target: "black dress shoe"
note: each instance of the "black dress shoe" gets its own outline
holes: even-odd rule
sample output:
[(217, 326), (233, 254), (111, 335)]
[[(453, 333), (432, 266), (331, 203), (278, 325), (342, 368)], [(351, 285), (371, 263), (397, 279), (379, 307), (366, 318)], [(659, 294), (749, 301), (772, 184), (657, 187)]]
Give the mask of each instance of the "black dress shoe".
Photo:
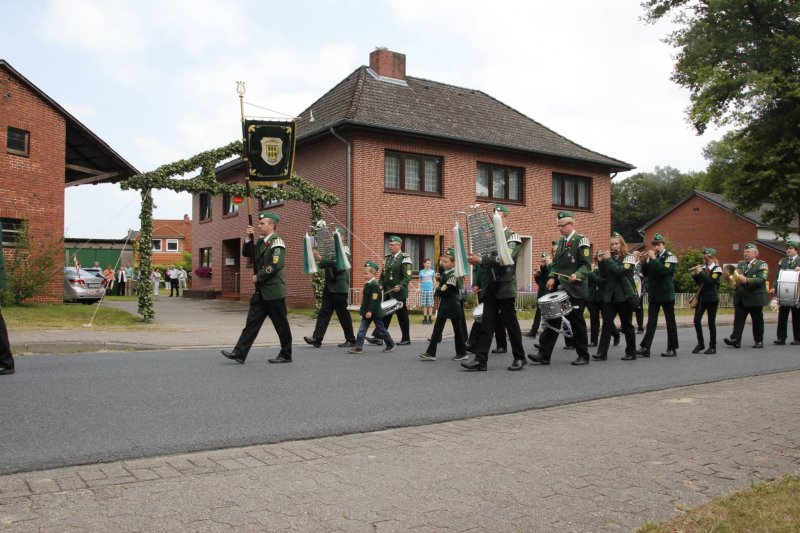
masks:
[(10, 375), (15, 373), (15, 369), (13, 368), (2, 368), (4, 369), (0, 369), (0, 375)]
[(544, 359), (541, 355), (537, 355), (529, 354), (527, 356), (530, 361), (537, 364), (542, 365), (549, 365), (550, 363), (549, 359)]
[(321, 340), (318, 340), (312, 337), (304, 336), (303, 338), (306, 343), (313, 346), (317, 348), (321, 347)]
[(588, 365), (590, 362), (588, 358), (579, 358), (577, 359), (571, 363), (574, 366), (579, 366)]
[(646, 331), (642, 328), (638, 328), (636, 331), (637, 334), (641, 334), (645, 332)]
[(398, 345), (402, 345), (402, 346), (406, 345), (410, 345), (411, 344), (410, 340), (402, 340), (396, 343)]
[(289, 357), (282, 356), (278, 356), (278, 357), (271, 359), (268, 360), (269, 363), (277, 364), (284, 363), (291, 363), (292, 359)]
[(755, 342), (755, 345), (754, 343), (753, 348), (759, 349), (763, 348), (763, 343), (759, 341), (760, 342)]
[(496, 354), (500, 354), (507, 353), (507, 349), (505, 348), (497, 348), (491, 350), (491, 353)]
[(383, 340), (373, 337), (366, 337), (365, 340), (370, 344), (379, 346), (383, 344)]
[(597, 355), (592, 355), (592, 359), (599, 361), (606, 361), (607, 359), (607, 355), (603, 355), (595, 354)]
[(638, 356), (634, 355), (625, 355), (625, 356), (620, 359), (624, 361), (629, 361), (636, 360)]
[(650, 351), (644, 348), (640, 348), (635, 351), (637, 356), (648, 358), (650, 357)]
[(541, 347), (542, 346), (538, 343), (534, 343), (534, 347), (537, 349), (540, 349)]
[(709, 347), (702, 353), (707, 354), (715, 354), (717, 353), (715, 347)]
[(676, 350), (667, 350), (667, 351), (660, 354), (662, 358), (663, 357), (677, 357), (677, 353)]
[(222, 355), (223, 355), (227, 358), (232, 360), (240, 364), (244, 364), (245, 359), (239, 352), (235, 350), (229, 351), (225, 350), (221, 350)]
[(620, 342), (620, 336), (618, 335), (613, 338), (613, 346), (618, 346)]
[(790, 343), (792, 345), (800, 345), (800, 340), (795, 340)]
[(704, 346), (698, 344), (698, 345), (695, 346), (691, 353), (696, 354), (701, 352), (704, 350)]
[(779, 345), (785, 345), (785, 339), (779, 339), (774, 341), (774, 344)]
[(524, 359), (514, 359), (511, 366), (507, 368), (510, 371), (517, 371), (521, 370), (527, 365), (527, 361)]
[(354, 341), (346, 341), (342, 343), (337, 345), (337, 347), (343, 348), (356, 346)]
[(527, 333), (524, 336), (528, 338), (536, 338), (537, 334), (535, 332), (531, 331)]
[(740, 348), (740, 344), (739, 341), (728, 338), (724, 338), (723, 340), (726, 345), (736, 348)]
[(595, 341), (592, 341), (586, 346), (591, 347), (597, 347), (598, 345), (599, 344)]
[(486, 371), (487, 369), (486, 364), (475, 360), (467, 362), (461, 363), (461, 365), (464, 369), (472, 371)]

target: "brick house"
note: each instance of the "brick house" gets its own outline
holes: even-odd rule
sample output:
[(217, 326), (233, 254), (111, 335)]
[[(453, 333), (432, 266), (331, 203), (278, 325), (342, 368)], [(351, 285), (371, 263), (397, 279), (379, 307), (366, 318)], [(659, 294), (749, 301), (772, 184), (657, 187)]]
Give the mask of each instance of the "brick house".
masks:
[[(89, 183), (116, 183), (139, 172), (85, 126), (5, 61), (0, 58), (0, 217), (3, 227), (4, 253), (11, 254), (19, 226), (26, 220), (34, 250), (38, 243), (52, 243), (61, 247), (61, 243), (55, 242), (64, 235), (64, 188)], [(60, 253), (58, 263), (53, 266), (53, 278), (35, 299), (44, 302), (61, 302), (63, 298), (63, 277)]]
[[(715, 248), (719, 261), (723, 264), (735, 264), (742, 260), (744, 247), (749, 242), (755, 242), (759, 248), (759, 258), (766, 261), (772, 271), (785, 255), (785, 242), (777, 239), (775, 231), (763, 222), (762, 211), (773, 206), (766, 204), (758, 212), (736, 213), (732, 202), (727, 201), (719, 194), (695, 190), (685, 198), (640, 228), (639, 232), (646, 236), (643, 248), (649, 248), (649, 239), (658, 232), (662, 234), (668, 241), (672, 250), (679, 254), (684, 249), (700, 249), (705, 246)], [(798, 227), (796, 219), (790, 239), (798, 239)]]
[[(452, 230), (457, 213), (476, 203), (504, 203), (510, 208), (510, 227), (522, 236), (523, 247), (517, 269), (518, 287), (525, 290), (533, 286), (534, 252), (546, 251), (557, 234), (556, 211), (568, 208), (576, 213), (577, 228), (592, 240), (607, 240), (610, 230), (611, 175), (634, 168), (629, 164), (582, 147), (482, 92), (405, 75), (405, 55), (379, 48), (370, 54), (370, 66), (361, 66), (306, 109), (297, 124), (296, 173), (340, 199), (339, 204), (324, 214), (325, 221), (352, 229), (349, 239), (355, 266), (370, 258), (381, 262), (390, 235), (400, 235), (417, 271), (423, 259), (452, 245)], [(226, 198), (195, 195), (193, 206), (194, 242), (193, 269), (202, 264), (213, 267), (213, 277), (195, 280), (194, 288), (251, 294), (250, 270), (239, 255), (248, 217)], [(302, 273), (302, 238), (310, 223), (310, 207), (291, 200), (274, 206), (253, 206), (253, 213), (264, 207), (274, 209), (282, 219), (277, 230), (287, 244), (287, 306), (309, 306), (314, 299), (308, 277)], [(218, 167), (218, 178), (225, 182), (244, 182), (244, 162), (238, 159)], [(357, 273), (351, 285), (359, 288), (363, 280)]]
[(190, 216), (186, 214), (182, 219), (171, 220), (167, 219), (153, 219), (152, 246), (152, 255), (151, 260), (153, 264), (179, 264), (183, 262), (182, 252), (192, 252), (192, 224)]

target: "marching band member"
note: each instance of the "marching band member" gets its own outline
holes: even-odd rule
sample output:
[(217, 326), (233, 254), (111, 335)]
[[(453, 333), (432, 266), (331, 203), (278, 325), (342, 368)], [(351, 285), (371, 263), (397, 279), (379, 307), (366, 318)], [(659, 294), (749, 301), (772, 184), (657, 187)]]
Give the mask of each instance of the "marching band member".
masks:
[[(402, 303), (402, 307), (393, 313), (397, 315), (401, 331), (401, 340), (395, 344), (400, 345), (410, 345), (409, 320), (407, 305), (408, 287), (412, 277), (413, 266), (410, 256), (401, 250), (403, 241), (399, 236), (390, 236), (389, 241), (389, 254), (384, 257), (384, 262), (379, 279), (380, 284), (383, 291), (383, 300), (395, 299)], [(379, 345), (383, 342), (375, 334), (374, 329), (373, 336), (366, 339), (372, 344)], [(392, 320), (392, 313), (385, 318), (384, 327), (388, 330)]]
[(768, 267), (766, 263), (757, 259), (759, 251), (754, 243), (747, 243), (743, 249), (744, 260), (737, 265), (737, 269), (743, 273), (742, 283), (736, 285), (734, 295), (734, 328), (730, 338), (724, 338), (725, 344), (740, 349), (742, 334), (748, 313), (752, 320), (753, 337), (755, 342), (753, 348), (763, 348), (763, 335), (764, 331), (763, 308), (766, 303), (766, 284), (768, 273)]
[[(787, 338), (787, 330), (789, 313), (792, 317), (793, 341), (789, 344), (796, 345), (800, 344), (800, 309), (796, 306), (790, 306), (780, 305), (778, 312), (777, 338), (774, 343), (780, 345), (784, 345)], [(776, 291), (778, 277), (780, 270), (789, 270), (800, 271), (800, 257), (798, 257), (798, 248), (800, 245), (797, 241), (787, 241), (787, 256), (780, 261), (772, 287), (770, 290), (770, 295), (775, 295)]]
[(646, 254), (646, 260), (642, 266), (642, 272), (647, 278), (649, 304), (647, 328), (636, 354), (643, 357), (649, 357), (651, 345), (654, 337), (658, 319), (659, 312), (663, 307), (666, 324), (668, 341), (666, 352), (660, 353), (662, 357), (677, 357), (678, 342), (677, 327), (674, 313), (675, 293), (673, 276), (678, 260), (674, 254), (666, 250), (666, 241), (660, 233), (656, 233), (651, 242), (653, 248)]
[[(699, 286), (694, 316), (694, 325), (697, 337), (697, 344), (691, 353), (698, 354), (705, 349), (704, 354), (716, 354), (716, 317), (719, 301), (719, 290), (720, 282), (723, 271), (717, 262), (715, 249), (703, 247), (704, 265), (699, 265), (690, 271), (695, 283)], [(702, 325), (702, 316), (707, 313), (709, 333), (709, 341), (708, 348), (705, 347)]]
[(446, 321), (450, 319), (453, 329), (456, 354), (452, 360), (463, 360), (466, 356), (466, 340), (463, 336), (464, 332), (462, 324), (464, 313), (461, 296), (461, 291), (464, 279), (455, 277), (455, 252), (454, 248), (449, 248), (446, 254), (440, 257), (440, 262), (445, 270), (440, 279), (436, 292), (440, 302), (430, 342), (426, 351), (418, 355), (425, 360), (436, 360), (437, 345), (442, 341), (442, 334)]
[(606, 360), (611, 336), (615, 333), (619, 336), (614, 323), (615, 317), (619, 316), (622, 329), (626, 341), (625, 354), (622, 360), (628, 361), (636, 359), (636, 335), (632, 323), (632, 310), (628, 301), (628, 297), (638, 297), (633, 280), (635, 265), (635, 258), (628, 253), (627, 244), (619, 233), (613, 231), (610, 243), (610, 249), (597, 256), (599, 262), (598, 269), (605, 282), (603, 292), (603, 326), (597, 355), (592, 358), (596, 360)]

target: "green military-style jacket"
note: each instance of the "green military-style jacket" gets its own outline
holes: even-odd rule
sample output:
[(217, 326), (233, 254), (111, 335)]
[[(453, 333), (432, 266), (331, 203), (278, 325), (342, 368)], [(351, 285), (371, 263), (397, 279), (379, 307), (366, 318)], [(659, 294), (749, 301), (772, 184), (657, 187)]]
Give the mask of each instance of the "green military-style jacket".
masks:
[(439, 306), (438, 313), (447, 318), (454, 320), (458, 319), (459, 315), (463, 315), (463, 309), (461, 297), (462, 279), (455, 277), (455, 269), (450, 269), (443, 274), (439, 280), (439, 284), (435, 291), (435, 295), (439, 298)]
[(381, 290), (377, 280), (374, 278), (365, 283), (362, 293), (362, 302), (359, 311), (361, 317), (365, 318), (367, 311), (372, 313), (371, 319), (382, 318), (381, 297)]
[[(318, 263), (319, 267), (324, 269), (325, 273), (325, 290), (332, 294), (349, 294), (350, 286), (350, 270), (338, 270), (336, 258), (322, 258)], [(348, 259), (348, 261), (352, 261), (352, 257), (349, 248), (345, 245), (344, 252)]]
[(633, 277), (636, 269), (635, 260), (632, 255), (628, 254), (621, 258), (612, 257), (599, 263), (599, 269), (605, 280), (605, 284), (603, 292), (603, 301), (606, 303), (620, 303), (626, 301), (628, 296), (635, 294), (635, 287)]
[[(277, 234), (273, 232), (266, 240), (259, 238), (255, 245), (255, 269), (257, 280), (256, 287), (262, 298), (266, 301), (284, 299), (286, 294), (286, 287), (283, 270), (285, 261), (285, 244)], [(253, 240), (244, 242), (242, 255), (246, 257), (253, 257)]]
[(547, 281), (549, 276), (549, 266), (545, 265), (540, 265), (536, 272), (534, 274), (534, 279), (537, 284), (537, 297), (540, 297), (548, 293), (546, 286)]
[(515, 275), (517, 258), (521, 247), (521, 239), (518, 234), (505, 227), (504, 232), (509, 253), (513, 261), (512, 265), (505, 266), (500, 264), (496, 253), (482, 256), (480, 266), (482, 267), (480, 297), (484, 298), (487, 290), (493, 290), (497, 299), (503, 299), (516, 298), (517, 292), (516, 273)]
[[(408, 287), (412, 277), (413, 266), (410, 257), (402, 251), (395, 255), (390, 254), (385, 256), (383, 269), (380, 276), (379, 282), (384, 294), (385, 299), (393, 298), (399, 300), (405, 301), (408, 296)], [(392, 289), (399, 284), (401, 288), (399, 292), (393, 292)]]
[(748, 282), (741, 287), (737, 287), (734, 292), (734, 304), (749, 307), (762, 307), (767, 304), (766, 289), (766, 282), (768, 278), (768, 265), (763, 261), (756, 259), (752, 261), (742, 261), (736, 267), (742, 271)]
[(597, 269), (593, 269), (589, 274), (588, 281), (588, 296), (587, 301), (598, 302), (603, 302), (604, 298), (604, 291), (606, 280), (601, 276), (599, 268)]
[(709, 270), (706, 266), (698, 273), (692, 273), (692, 277), (698, 286), (702, 285), (698, 298), (699, 302), (719, 302), (719, 290), (721, 278), (723, 270), (720, 266), (715, 264)]
[(665, 250), (661, 255), (642, 264), (642, 273), (647, 277), (647, 291), (650, 302), (659, 303), (674, 302), (675, 298), (674, 280), (673, 277), (679, 259), (671, 252)]
[[(570, 297), (577, 299), (588, 300), (589, 275), (591, 271), (590, 240), (574, 231), (569, 237), (562, 237), (558, 242), (558, 246), (551, 267), (550, 277), (560, 282), (560, 289), (565, 291)], [(577, 283), (570, 282), (567, 278), (559, 278), (558, 273), (568, 276), (575, 274), (581, 281)]]
[(793, 258), (788, 257), (784, 257), (780, 262), (776, 271), (774, 279), (773, 278), (772, 288), (777, 288), (778, 275), (781, 270), (794, 270), (800, 266), (800, 255), (798, 255)]

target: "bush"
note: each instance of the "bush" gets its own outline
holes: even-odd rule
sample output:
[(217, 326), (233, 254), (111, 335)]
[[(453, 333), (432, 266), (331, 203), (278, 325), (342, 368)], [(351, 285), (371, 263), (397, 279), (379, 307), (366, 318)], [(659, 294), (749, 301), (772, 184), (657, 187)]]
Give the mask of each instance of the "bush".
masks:
[(55, 276), (63, 276), (63, 271), (57, 267), (59, 255), (63, 252), (63, 239), (39, 243), (35, 248), (31, 245), (28, 222), (24, 220), (19, 229), (14, 250), (6, 264), (7, 284), (6, 288), (0, 291), (0, 300), (4, 305), (11, 304), (18, 304), (40, 292), (43, 287)]

